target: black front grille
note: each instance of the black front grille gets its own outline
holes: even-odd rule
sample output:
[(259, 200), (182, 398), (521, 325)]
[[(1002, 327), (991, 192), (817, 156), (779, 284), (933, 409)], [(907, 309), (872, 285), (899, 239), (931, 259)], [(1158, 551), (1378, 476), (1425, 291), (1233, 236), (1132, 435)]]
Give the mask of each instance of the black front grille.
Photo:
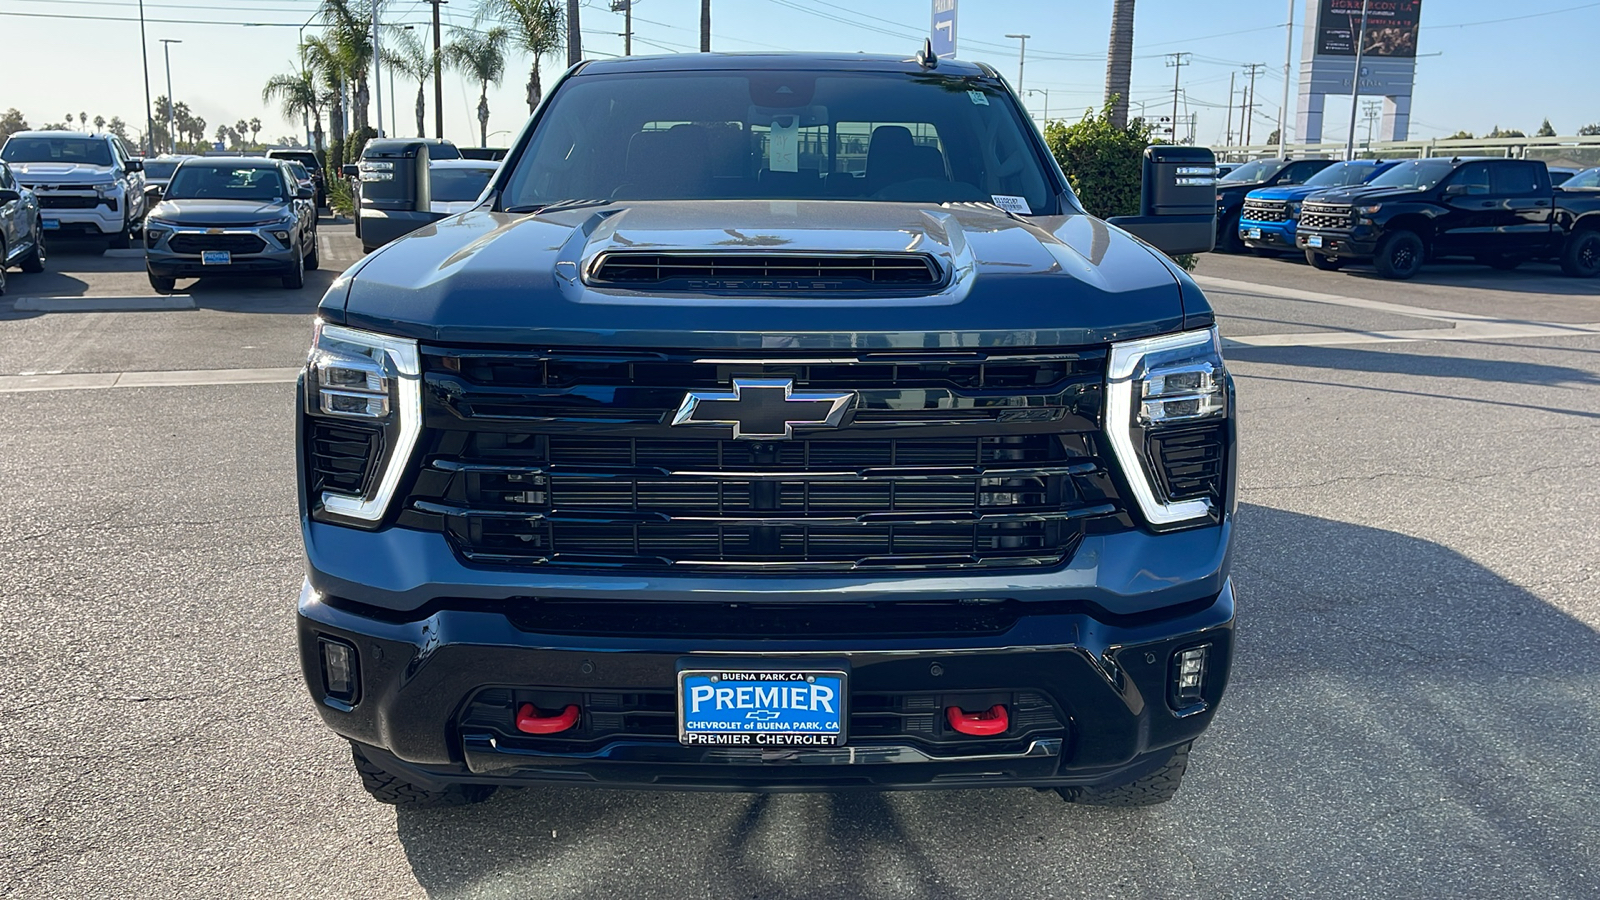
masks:
[(1351, 208), (1346, 206), (1335, 206), (1307, 203), (1303, 206), (1299, 224), (1301, 228), (1341, 229), (1347, 227), (1350, 223)]
[(169, 240), (168, 245), (173, 252), (182, 253), (200, 253), (204, 251), (227, 251), (237, 254), (251, 254), (263, 252), (266, 243), (256, 234), (210, 234), (191, 232), (175, 233)]
[(1245, 220), (1270, 223), (1279, 223), (1288, 221), (1289, 217), (1286, 204), (1280, 201), (1268, 201), (1246, 200), (1244, 204), (1241, 218)]
[(44, 194), (39, 194), (37, 198), (41, 209), (95, 209), (102, 201), (96, 196), (79, 196)]
[[(400, 524), (446, 531), (464, 559), (489, 564), (732, 570), (756, 575), (778, 570), (1052, 565), (1061, 562), (1085, 530), (1125, 520), (1095, 434), (1100, 402), (1103, 353), (929, 359), (888, 354), (845, 359), (746, 362), (649, 355), (626, 361), (573, 354), (485, 354), (424, 349), (426, 456)], [(856, 384), (856, 407), (840, 428), (796, 427), (794, 440), (732, 440), (730, 428), (669, 426), (688, 389), (730, 384), (734, 374), (792, 378), (797, 391)]]
[[(691, 636), (701, 639), (744, 639), (917, 638), (1001, 634), (1013, 627), (1022, 613), (1022, 604), (1016, 600), (990, 601), (975, 599), (959, 601), (939, 601), (762, 603), (674, 602), (661, 600), (615, 601), (543, 599), (494, 603), (495, 611), (506, 616), (515, 627), (528, 633), (623, 637)], [(466, 601), (451, 601), (466, 608), (476, 608)]]
[(929, 288), (944, 281), (939, 268), (930, 256), (922, 254), (831, 255), (738, 253), (715, 255), (617, 252), (603, 254), (592, 266), (588, 282), (598, 286), (698, 291), (815, 292)]
[(1225, 423), (1217, 423), (1150, 432), (1148, 440), (1150, 458), (1157, 461), (1157, 478), (1168, 499), (1175, 501), (1205, 498), (1220, 502), (1223, 496), (1223, 484), (1225, 476), (1227, 436)]
[(326, 491), (358, 496), (366, 492), (373, 474), (374, 461), (380, 457), (382, 437), (377, 429), (322, 420), (308, 420), (306, 457), (311, 495), (315, 497)]

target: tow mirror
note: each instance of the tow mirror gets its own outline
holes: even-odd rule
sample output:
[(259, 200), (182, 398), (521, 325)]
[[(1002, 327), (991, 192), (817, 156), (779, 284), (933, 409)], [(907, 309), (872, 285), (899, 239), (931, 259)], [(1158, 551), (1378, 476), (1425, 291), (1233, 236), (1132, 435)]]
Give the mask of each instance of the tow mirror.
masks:
[(142, 172), (144, 169), (143, 161), (138, 159), (129, 159), (126, 166), (128, 172)]
[(1445, 197), (1450, 198), (1464, 196), (1469, 193), (1469, 187), (1464, 184), (1453, 184), (1446, 186), (1443, 193)]
[(0, 206), (12, 203), (20, 200), (20, 192), (9, 189), (0, 189)]
[(1140, 215), (1113, 217), (1109, 222), (1135, 235), (1169, 255), (1208, 252), (1214, 249), (1216, 238), (1216, 165), (1214, 153), (1208, 148), (1173, 145), (1154, 145), (1146, 148), (1143, 161)]
[(341, 167), (341, 174), (348, 178), (355, 178), (359, 177), (359, 166), (355, 164), (346, 164)]

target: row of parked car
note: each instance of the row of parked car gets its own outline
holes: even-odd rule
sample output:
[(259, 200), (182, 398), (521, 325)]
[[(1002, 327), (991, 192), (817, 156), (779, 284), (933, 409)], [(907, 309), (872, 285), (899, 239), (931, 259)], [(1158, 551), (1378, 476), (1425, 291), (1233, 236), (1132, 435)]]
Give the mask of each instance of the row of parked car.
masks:
[(1218, 248), (1234, 252), (1252, 250), (1263, 255), (1302, 254), (1315, 269), (1336, 270), (1351, 262), (1370, 262), (1383, 277), (1403, 279), (1414, 277), (1429, 260), (1469, 259), (1500, 269), (1512, 269), (1530, 260), (1553, 260), (1571, 277), (1600, 276), (1600, 166), (1583, 171), (1552, 169), (1542, 161), (1495, 158), (1431, 158), (1403, 160), (1260, 159), (1236, 167), (1218, 180)]

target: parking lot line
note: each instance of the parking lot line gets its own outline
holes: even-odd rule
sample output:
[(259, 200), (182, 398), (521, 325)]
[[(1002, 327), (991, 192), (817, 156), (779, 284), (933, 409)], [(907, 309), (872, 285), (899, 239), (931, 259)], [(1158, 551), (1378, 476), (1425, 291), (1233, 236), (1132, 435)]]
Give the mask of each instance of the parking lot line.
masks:
[(135, 372), (0, 376), (0, 394), (60, 390), (86, 390), (122, 388), (175, 387), (223, 385), (293, 383), (300, 372), (299, 367), (233, 369), (153, 371)]
[(71, 312), (145, 311), (195, 309), (195, 302), (190, 295), (151, 295), (147, 296), (76, 297), (24, 296), (15, 299), (14, 309), (21, 311)]

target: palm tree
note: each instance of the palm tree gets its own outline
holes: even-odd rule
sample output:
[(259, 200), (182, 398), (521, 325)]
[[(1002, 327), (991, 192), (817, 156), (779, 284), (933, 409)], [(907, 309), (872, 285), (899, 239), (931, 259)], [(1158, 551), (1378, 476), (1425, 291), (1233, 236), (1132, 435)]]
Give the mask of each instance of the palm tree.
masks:
[(582, 48), (579, 7), (579, 0), (567, 0), (566, 20), (567, 36), (567, 63), (569, 67), (576, 64), (582, 60)]
[[(332, 142), (342, 147), (345, 137), (344, 91), (346, 84), (347, 65), (340, 48), (333, 42), (321, 37), (306, 38), (301, 48), (308, 79), (322, 84), (329, 107), (328, 116)], [(342, 161), (336, 160), (328, 165), (336, 166)]]
[[(284, 117), (291, 120), (298, 115), (307, 117), (313, 123), (314, 149), (320, 158), (324, 152), (324, 134), (321, 115), (321, 108), (323, 97), (310, 70), (297, 73), (276, 75), (269, 79), (261, 94), (264, 105), (277, 99)], [(252, 127), (256, 128), (258, 121), (252, 120)]]
[(711, 48), (711, 0), (701, 0), (700, 32), (701, 30), (700, 52), (710, 52)]
[(259, 118), (252, 117), (248, 124), (251, 135), (252, 144), (258, 144), (258, 134), (262, 127)]
[(107, 120), (102, 115), (97, 115), (93, 120), (97, 131), (98, 132), (103, 130)]
[(490, 84), (498, 84), (504, 75), (506, 60), (506, 51), (511, 35), (505, 28), (496, 26), (481, 33), (453, 28), (452, 40), (444, 49), (444, 57), (451, 67), (481, 84), (481, 90), (478, 114), (480, 125), (480, 146), (487, 147), (487, 126), (490, 114), (487, 98), (487, 89)]
[(509, 31), (510, 40), (518, 50), (533, 56), (526, 96), (530, 114), (536, 109), (542, 96), (540, 65), (542, 57), (556, 53), (565, 46), (564, 11), (555, 0), (480, 0), (474, 22), (480, 23), (486, 20), (496, 20)]
[(70, 127), (74, 121), (74, 117), (72, 113), (65, 114), (65, 121), (70, 131)]
[(371, 27), (373, 3), (381, 6), (382, 0), (322, 0), (321, 12), (326, 31), (322, 40), (331, 44), (337, 51), (335, 56), (342, 68), (343, 82), (352, 86), (351, 106), (352, 126), (355, 133), (367, 130), (370, 95), (368, 76), (374, 54)]
[[(418, 136), (425, 137), (426, 90), (427, 82), (433, 76), (435, 63), (434, 54), (430, 48), (425, 47), (414, 31), (398, 30), (393, 33), (393, 37), (382, 50), (383, 63), (418, 83), (418, 89), (415, 107)], [(398, 97), (393, 100), (398, 105)]]
[(1133, 52), (1133, 37), (1135, 0), (1113, 0), (1113, 5), (1106, 75), (1105, 100), (1111, 107), (1111, 123), (1118, 128), (1125, 128), (1127, 123)]

